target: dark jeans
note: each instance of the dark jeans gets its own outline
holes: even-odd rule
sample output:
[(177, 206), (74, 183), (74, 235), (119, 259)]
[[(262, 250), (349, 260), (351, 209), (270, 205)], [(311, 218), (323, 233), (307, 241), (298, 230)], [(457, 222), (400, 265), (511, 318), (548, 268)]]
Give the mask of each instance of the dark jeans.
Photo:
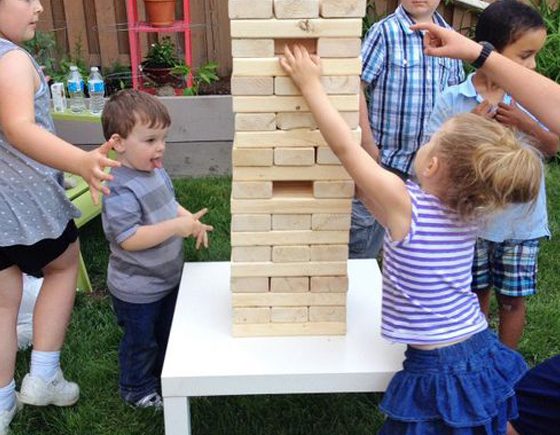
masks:
[(124, 333), (119, 348), (119, 381), (121, 397), (128, 402), (135, 403), (149, 394), (156, 392), (161, 393), (161, 383), (160, 378), (176, 301), (178, 288), (176, 288), (166, 297), (153, 303), (141, 304), (128, 303), (112, 296), (114, 310), (117, 317), (118, 325), (122, 328)]

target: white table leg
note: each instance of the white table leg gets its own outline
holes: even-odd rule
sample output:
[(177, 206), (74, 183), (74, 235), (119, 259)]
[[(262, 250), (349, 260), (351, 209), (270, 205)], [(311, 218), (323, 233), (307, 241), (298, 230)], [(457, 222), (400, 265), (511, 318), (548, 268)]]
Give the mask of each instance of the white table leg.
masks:
[(164, 412), (165, 434), (168, 435), (191, 435), (190, 412), (189, 401), (188, 397), (164, 397)]

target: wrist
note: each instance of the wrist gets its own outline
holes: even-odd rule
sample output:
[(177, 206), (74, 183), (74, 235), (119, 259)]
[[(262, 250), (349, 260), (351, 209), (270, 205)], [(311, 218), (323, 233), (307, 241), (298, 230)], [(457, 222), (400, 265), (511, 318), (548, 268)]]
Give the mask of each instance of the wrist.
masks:
[(477, 69), (481, 68), (485, 63), (487, 59), (494, 50), (494, 46), (489, 42), (485, 41), (481, 41), (478, 45), (480, 47), (478, 55), (474, 60), (470, 62), (473, 67)]

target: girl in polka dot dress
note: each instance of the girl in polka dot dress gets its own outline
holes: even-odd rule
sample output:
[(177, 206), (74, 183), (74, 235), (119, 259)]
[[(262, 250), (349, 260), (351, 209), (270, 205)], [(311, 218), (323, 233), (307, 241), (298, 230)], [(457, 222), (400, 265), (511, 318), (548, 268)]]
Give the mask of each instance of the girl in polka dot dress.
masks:
[[(88, 182), (94, 201), (98, 201), (98, 191), (106, 191), (101, 182), (112, 178), (103, 171), (105, 167), (118, 165), (106, 156), (112, 145), (106, 143), (94, 151), (86, 152), (56, 137), (53, 122), (49, 114), (49, 92), (47, 83), (39, 67), (29, 54), (18, 45), (34, 36), (36, 24), (43, 9), (39, 0), (0, 0), (0, 435), (7, 433), (9, 424), (22, 404), (67, 406), (77, 402), (79, 395), (79, 386), (65, 380), (59, 367), (59, 357), (73, 305), (77, 278), (79, 246), (77, 230), (73, 220), (81, 214), (66, 198), (61, 171), (66, 171), (80, 175)], [(30, 372), (23, 380), (20, 397), (16, 398), (14, 376), (16, 349), (16, 320), (22, 293), (22, 272), (44, 275), (44, 281), (34, 312), (34, 333)]]

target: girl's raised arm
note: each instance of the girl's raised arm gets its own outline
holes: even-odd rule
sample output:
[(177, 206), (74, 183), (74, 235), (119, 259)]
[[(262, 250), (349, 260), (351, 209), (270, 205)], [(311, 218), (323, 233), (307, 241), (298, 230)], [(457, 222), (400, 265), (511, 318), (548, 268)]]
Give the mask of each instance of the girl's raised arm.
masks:
[(349, 128), (338, 112), (332, 105), (324, 90), (320, 80), (321, 70), (318, 57), (309, 55), (307, 51), (296, 45), (291, 51), (289, 47), (285, 47), (284, 56), (280, 61), (282, 66), (291, 77), (300, 90), (306, 100), (323, 136), (333, 151), (364, 194), (366, 203), (370, 211), (383, 226), (388, 229), (394, 240), (400, 240), (408, 233), (411, 217), (411, 201), (404, 183), (399, 177), (384, 169), (355, 141)]
[(110, 174), (104, 172), (104, 168), (118, 166), (119, 163), (108, 158), (107, 153), (111, 150), (111, 145), (107, 143), (95, 150), (87, 152), (59, 138), (35, 123), (34, 94), (40, 83), (39, 78), (32, 63), (27, 54), (19, 50), (13, 50), (3, 56), (0, 60), (0, 126), (9, 143), (28, 156), (41, 163), (60, 170), (78, 174), (88, 182), (95, 203), (98, 199), (98, 190), (108, 194), (107, 188), (102, 185), (103, 181), (112, 179)]

